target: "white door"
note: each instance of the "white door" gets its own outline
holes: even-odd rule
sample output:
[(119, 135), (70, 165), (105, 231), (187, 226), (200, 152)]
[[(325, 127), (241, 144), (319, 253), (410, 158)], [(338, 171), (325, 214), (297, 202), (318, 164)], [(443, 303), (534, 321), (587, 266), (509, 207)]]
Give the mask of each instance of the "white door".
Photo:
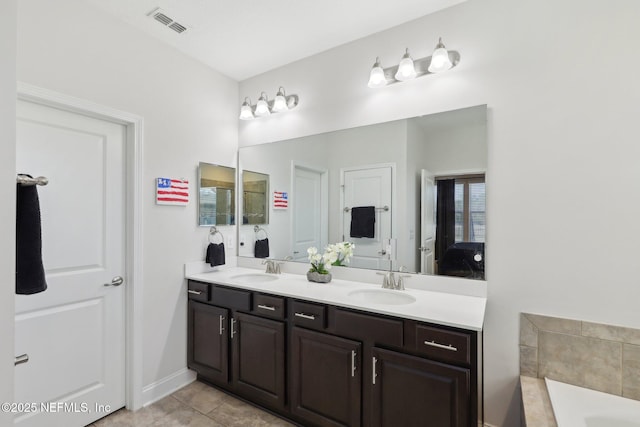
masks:
[(16, 295), (15, 350), (17, 355), (28, 354), (29, 361), (15, 367), (15, 402), (46, 403), (34, 413), (17, 414), (15, 424), (21, 426), (84, 426), (125, 405), (125, 369), (124, 286), (104, 286), (116, 276), (125, 276), (124, 195), (124, 152), (125, 128), (121, 125), (20, 100), (17, 106), (17, 172), (48, 177), (49, 185), (38, 188), (42, 222), (42, 251), (48, 289), (40, 294)]
[[(350, 262), (353, 267), (377, 269), (389, 269), (391, 261), (396, 254), (389, 254), (387, 246), (392, 236), (392, 170), (391, 166), (378, 167), (377, 166), (346, 169), (342, 170), (343, 200), (343, 234), (344, 240), (355, 243), (354, 255)], [(373, 238), (358, 238), (350, 236), (351, 222), (351, 207), (375, 206), (375, 229)]]
[(326, 209), (326, 202), (323, 198), (323, 172), (310, 169), (294, 164), (294, 175), (292, 197), (292, 225), (293, 229), (292, 236), (292, 251), (291, 255), (295, 261), (307, 261), (307, 248), (316, 247), (320, 253), (324, 250), (323, 245), (326, 245), (326, 227), (323, 227), (323, 221), (326, 221), (326, 215), (323, 215), (323, 209)]
[(435, 215), (435, 183), (433, 175), (426, 170), (421, 170), (421, 245), (420, 249), (421, 267), (420, 272), (424, 274), (434, 274), (434, 268), (435, 260), (434, 255), (436, 226)]

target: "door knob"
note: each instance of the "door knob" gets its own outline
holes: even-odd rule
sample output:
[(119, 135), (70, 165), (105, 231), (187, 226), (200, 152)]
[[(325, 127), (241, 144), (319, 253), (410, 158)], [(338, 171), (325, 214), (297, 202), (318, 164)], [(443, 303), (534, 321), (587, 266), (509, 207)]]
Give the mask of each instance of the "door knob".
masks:
[(378, 251), (378, 254), (381, 255), (385, 255), (387, 254), (386, 250), (382, 249), (383, 250)]
[(112, 279), (111, 283), (105, 283), (104, 286), (119, 286), (123, 284), (124, 280), (121, 276), (116, 276)]

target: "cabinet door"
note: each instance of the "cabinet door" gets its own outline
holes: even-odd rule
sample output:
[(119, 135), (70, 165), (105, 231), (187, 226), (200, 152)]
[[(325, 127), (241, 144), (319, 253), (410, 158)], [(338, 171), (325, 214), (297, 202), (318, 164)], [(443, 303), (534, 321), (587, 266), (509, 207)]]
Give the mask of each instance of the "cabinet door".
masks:
[(291, 344), (291, 412), (295, 415), (303, 418), (313, 425), (322, 426), (361, 426), (361, 343), (305, 329), (294, 327), (292, 331)]
[(470, 370), (417, 357), (381, 349), (373, 348), (374, 363), (372, 377), (373, 389), (372, 426), (395, 427), (399, 426), (408, 427), (418, 426), (431, 427), (470, 427), (469, 411), (470, 407)]
[(219, 383), (227, 383), (229, 378), (227, 322), (229, 310), (197, 302), (190, 300), (188, 304), (188, 346), (187, 357), (188, 367), (198, 372), (203, 378)]
[(285, 323), (236, 312), (234, 326), (233, 341), (233, 375), (235, 388), (238, 393), (251, 400), (276, 409), (284, 409), (285, 404)]

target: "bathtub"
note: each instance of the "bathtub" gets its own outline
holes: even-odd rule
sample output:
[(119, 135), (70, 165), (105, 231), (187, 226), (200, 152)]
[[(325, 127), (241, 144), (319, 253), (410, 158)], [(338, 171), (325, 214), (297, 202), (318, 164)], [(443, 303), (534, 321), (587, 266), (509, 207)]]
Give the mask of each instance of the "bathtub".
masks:
[(583, 388), (544, 378), (548, 390), (558, 427), (640, 427), (640, 401), (629, 399), (614, 395)]

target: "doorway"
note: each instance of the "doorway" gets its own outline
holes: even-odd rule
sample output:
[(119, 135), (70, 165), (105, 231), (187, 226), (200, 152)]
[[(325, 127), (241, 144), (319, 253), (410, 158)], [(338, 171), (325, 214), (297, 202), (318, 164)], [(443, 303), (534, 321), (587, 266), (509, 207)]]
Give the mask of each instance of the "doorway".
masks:
[[(50, 186), (40, 188), (43, 230), (43, 254), (49, 288), (41, 294), (16, 296), (16, 353), (29, 355), (29, 362), (16, 366), (15, 401), (54, 402), (64, 404), (81, 401), (89, 405), (94, 399), (103, 406), (97, 409), (59, 412), (60, 417), (45, 414), (47, 425), (86, 425), (89, 419), (83, 415), (91, 411), (96, 419), (121, 406), (134, 410), (142, 407), (141, 321), (142, 287), (141, 251), (142, 243), (141, 204), (142, 163), (141, 159), (143, 118), (39, 87), (18, 83), (18, 111), (17, 172), (50, 175)], [(38, 416), (16, 418), (16, 425), (42, 425), (43, 420)], [(100, 349), (114, 346), (113, 362), (108, 362)], [(123, 277), (124, 286), (109, 286), (116, 275)], [(117, 393), (113, 394), (105, 384), (113, 379)], [(40, 377), (41, 383), (33, 384), (34, 377)]]

